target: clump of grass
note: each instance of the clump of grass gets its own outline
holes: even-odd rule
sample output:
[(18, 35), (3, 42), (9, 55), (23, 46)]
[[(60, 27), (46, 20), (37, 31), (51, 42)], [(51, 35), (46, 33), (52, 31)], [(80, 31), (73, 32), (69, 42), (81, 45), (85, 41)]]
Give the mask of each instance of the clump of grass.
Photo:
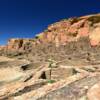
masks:
[(55, 80), (48, 80), (47, 82), (51, 84), (55, 82)]

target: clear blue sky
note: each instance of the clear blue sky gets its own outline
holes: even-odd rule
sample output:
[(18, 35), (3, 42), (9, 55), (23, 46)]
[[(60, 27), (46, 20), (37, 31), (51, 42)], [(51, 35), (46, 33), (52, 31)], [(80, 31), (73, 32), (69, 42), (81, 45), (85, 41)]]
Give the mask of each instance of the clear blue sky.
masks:
[(98, 13), (100, 12), (100, 0), (0, 0), (0, 44), (5, 44), (8, 39), (11, 38), (18, 37), (22, 38), (24, 37), (29, 38), (27, 37), (32, 37), (36, 34), (44, 30), (48, 25), (52, 23), (60, 20), (64, 18), (72, 17), (76, 16), (80, 16), (89, 14)]

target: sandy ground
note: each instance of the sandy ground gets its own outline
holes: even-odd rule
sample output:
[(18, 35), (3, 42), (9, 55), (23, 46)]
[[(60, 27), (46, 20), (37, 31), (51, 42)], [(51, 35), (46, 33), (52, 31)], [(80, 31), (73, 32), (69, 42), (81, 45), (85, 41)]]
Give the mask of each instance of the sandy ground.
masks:
[[(20, 68), (20, 66), (24, 64), (26, 61), (22, 60), (24, 61), (21, 61), (14, 59), (2, 56), (0, 56), (0, 64), (1, 62), (0, 69), (0, 85), (3, 84), (10, 82), (17, 81), (19, 80), (25, 76), (25, 74)], [(11, 65), (7, 65), (9, 64), (5, 62), (12, 62)], [(2, 67), (4, 66), (4, 63), (6, 67)], [(2, 64), (3, 61), (3, 66)], [(18, 64), (21, 63), (23, 64)]]
[(0, 62), (7, 61), (13, 61), (15, 59), (7, 58), (9, 57), (0, 56)]
[(23, 73), (22, 72), (17, 70), (13, 68), (1, 68), (0, 71), (0, 82), (7, 82), (19, 79), (23, 76)]

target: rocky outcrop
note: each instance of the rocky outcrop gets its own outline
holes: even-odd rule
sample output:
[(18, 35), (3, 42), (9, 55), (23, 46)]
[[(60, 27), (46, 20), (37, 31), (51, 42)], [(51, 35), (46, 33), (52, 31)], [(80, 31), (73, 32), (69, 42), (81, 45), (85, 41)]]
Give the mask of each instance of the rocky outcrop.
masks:
[(99, 34), (100, 24), (100, 14), (96, 14), (98, 15), (84, 16), (86, 17), (72, 18), (66, 19), (50, 25), (51, 26), (48, 26), (47, 30), (42, 33), (41, 32), (41, 37), (43, 41), (53, 42), (54, 43), (59, 46), (60, 45), (67, 45), (65, 44), (71, 41), (76, 41), (81, 37), (89, 37), (91, 45), (95, 45), (99, 44), (100, 41), (99, 36), (96, 35)]
[(11, 39), (8, 41), (7, 48), (9, 50), (19, 50), (20, 49), (24, 50), (25, 49), (25, 45), (29, 46), (27, 45), (29, 44), (30, 46), (31, 41), (32, 43), (31, 39), (19, 39), (15, 38), (17, 39)]
[(45, 43), (49, 42), (47, 43), (54, 43), (58, 48), (61, 45), (65, 45), (69, 42), (72, 41), (76, 41), (81, 37), (88, 37), (90, 41), (91, 45), (96, 46), (94, 45), (98, 45), (100, 41), (100, 37), (99, 33), (100, 29), (100, 14), (96, 14), (94, 15), (79, 17), (72, 18), (66, 19), (65, 19), (50, 25), (45, 31), (37, 35), (36, 36), (34, 39), (10, 39), (8, 42), (8, 44), (6, 48), (12, 50), (12, 49), (15, 50), (23, 49), (27, 46), (24, 45), (31, 42), (32, 45), (36, 45)]
[(2, 50), (6, 48), (6, 46), (0, 46), (0, 50)]
[[(91, 100), (91, 98), (95, 98), (95, 97), (99, 98), (99, 91), (100, 73), (100, 67), (95, 64), (90, 66), (91, 65), (85, 66), (87, 65), (81, 66), (77, 65), (77, 66), (70, 65), (70, 66), (67, 65), (65, 66), (61, 64), (55, 64), (55, 61), (51, 66), (50, 62), (43, 64), (42, 64), (36, 68), (33, 64), (33, 63), (28, 61), (24, 59), (19, 60), (17, 59), (4, 57), (0, 57), (1, 58), (3, 58), (0, 61), (0, 100), (43, 100)], [(51, 69), (51, 74), (50, 72)]]

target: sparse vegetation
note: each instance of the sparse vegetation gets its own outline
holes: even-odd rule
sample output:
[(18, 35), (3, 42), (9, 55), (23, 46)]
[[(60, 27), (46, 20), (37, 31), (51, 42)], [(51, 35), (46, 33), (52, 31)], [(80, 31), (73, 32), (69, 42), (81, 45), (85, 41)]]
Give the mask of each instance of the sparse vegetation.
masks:
[(47, 82), (51, 84), (55, 82), (55, 80), (48, 80)]
[(52, 82), (52, 76), (51, 78), (52, 73), (52, 69), (56, 67), (57, 67), (56, 62), (54, 60), (50, 59), (48, 59), (49, 65), (48, 66), (50, 69), (50, 80), (48, 81)]

